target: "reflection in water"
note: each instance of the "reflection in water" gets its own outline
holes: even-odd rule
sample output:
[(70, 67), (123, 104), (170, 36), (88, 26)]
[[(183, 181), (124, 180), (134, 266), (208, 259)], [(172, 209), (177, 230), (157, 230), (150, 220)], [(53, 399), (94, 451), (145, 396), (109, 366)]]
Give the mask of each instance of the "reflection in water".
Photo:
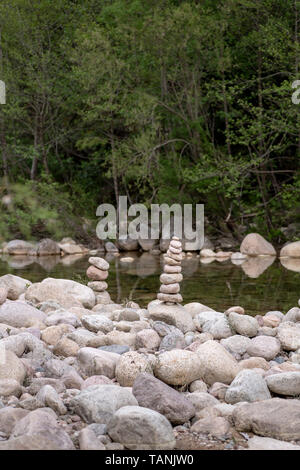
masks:
[(272, 265), (276, 258), (275, 256), (259, 256), (257, 257), (249, 257), (243, 262), (241, 266), (244, 272), (248, 277), (256, 279), (257, 278)]
[(288, 270), (300, 273), (300, 258), (281, 258), (280, 261), (283, 267), (284, 266)]
[[(182, 263), (183, 281), (181, 285), (181, 290), (185, 303), (198, 301), (219, 311), (225, 311), (229, 306), (240, 305), (244, 307), (247, 314), (263, 314), (270, 310), (279, 310), (285, 312), (297, 304), (299, 297), (300, 259), (282, 259), (281, 263), (273, 257), (252, 257), (243, 262), (241, 266), (236, 266), (229, 260), (219, 263), (213, 258), (199, 258), (193, 256), (184, 258)], [(134, 260), (129, 263), (122, 262), (120, 257), (110, 254), (104, 255), (111, 265), (108, 281), (108, 290), (113, 301), (120, 303), (126, 299), (136, 301), (144, 308), (150, 300), (155, 300), (160, 284), (159, 279), (163, 266), (163, 255), (153, 255), (149, 253), (141, 253), (131, 252), (122, 256), (131, 256)], [(12, 273), (37, 283), (47, 277), (72, 279), (85, 284), (89, 281), (85, 274), (88, 264), (89, 255), (80, 255), (54, 256), (45, 257), (3, 256), (0, 261), (0, 275)]]
[(56, 262), (61, 262), (62, 264), (66, 266), (70, 266), (74, 264), (77, 261), (81, 259), (86, 257), (86, 255), (82, 254), (72, 254), (70, 255), (66, 255), (64, 256), (59, 260)]
[(64, 259), (59, 256), (54, 255), (52, 256), (44, 256), (38, 257), (37, 256), (36, 261), (45, 271), (50, 272), (54, 269), (53, 268), (61, 261), (62, 263)]

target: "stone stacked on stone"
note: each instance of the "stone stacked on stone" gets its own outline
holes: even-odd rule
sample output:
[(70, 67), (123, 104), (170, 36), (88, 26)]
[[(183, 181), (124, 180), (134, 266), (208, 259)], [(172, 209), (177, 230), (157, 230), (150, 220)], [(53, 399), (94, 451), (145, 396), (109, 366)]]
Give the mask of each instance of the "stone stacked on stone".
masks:
[(90, 265), (86, 272), (88, 278), (92, 281), (88, 283), (88, 287), (92, 288), (97, 298), (98, 294), (106, 292), (108, 285), (105, 281), (108, 277), (109, 263), (102, 258), (98, 257), (90, 257), (88, 261), (89, 261)]
[(181, 273), (182, 247), (181, 242), (177, 236), (173, 236), (169, 245), (167, 252), (164, 256), (164, 261), (165, 261), (163, 274), (160, 277), (161, 284), (160, 291), (157, 296), (158, 300), (165, 302), (169, 304), (181, 303), (183, 299), (180, 293), (180, 283), (183, 278)]

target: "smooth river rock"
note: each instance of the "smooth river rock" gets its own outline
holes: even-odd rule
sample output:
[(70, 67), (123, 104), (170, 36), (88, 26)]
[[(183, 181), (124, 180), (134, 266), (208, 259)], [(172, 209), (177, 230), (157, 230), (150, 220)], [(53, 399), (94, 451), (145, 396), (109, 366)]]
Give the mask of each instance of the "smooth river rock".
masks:
[(113, 441), (122, 443), (127, 449), (136, 450), (166, 450), (175, 448), (175, 439), (171, 425), (166, 417), (153, 410), (137, 406), (125, 406), (117, 411), (108, 424), (107, 431)]
[(31, 301), (35, 304), (46, 301), (53, 300), (59, 303), (62, 307), (67, 308), (75, 306), (82, 306), (89, 309), (95, 305), (95, 294), (90, 288), (75, 281), (64, 279), (45, 278), (42, 282), (33, 284), (26, 290), (25, 297), (27, 301)]
[(173, 349), (173, 350), (164, 352), (158, 356), (154, 369), (154, 375), (164, 382), (171, 385), (183, 385), (188, 384), (200, 378), (201, 375), (199, 365), (199, 358), (196, 353), (184, 350)]
[(200, 376), (197, 378), (202, 378), (206, 384), (212, 385), (216, 382), (220, 382), (226, 384), (230, 384), (239, 371), (239, 367), (238, 363), (226, 349), (222, 345), (215, 341), (210, 340), (199, 346), (195, 354), (198, 356), (198, 365), (200, 372)]
[(252, 432), (258, 435), (277, 439), (290, 441), (299, 439), (300, 433), (300, 401), (296, 399), (291, 399), (273, 398), (268, 400), (252, 403), (239, 405), (234, 411), (232, 416), (236, 429), (243, 432)]
[(250, 344), (247, 349), (247, 353), (251, 356), (257, 357), (261, 357), (269, 361), (275, 358), (278, 354), (280, 350), (280, 343), (277, 338), (272, 337), (263, 335), (262, 336), (258, 336), (252, 339)]
[(251, 233), (246, 236), (242, 242), (240, 248), (240, 252), (243, 254), (255, 256), (258, 255), (270, 255), (275, 256), (276, 254), (275, 248), (258, 233)]
[(111, 420), (115, 412), (120, 408), (126, 406), (137, 406), (138, 402), (131, 392), (126, 388), (120, 387), (116, 385), (93, 385), (82, 391), (74, 398), (72, 400), (70, 405), (76, 414), (82, 417), (83, 420), (88, 423), (97, 423), (108, 424)]
[(172, 305), (168, 305), (165, 303), (158, 300), (149, 303), (148, 307), (149, 315), (150, 319), (157, 321), (161, 321), (168, 324), (176, 326), (180, 330), (184, 333), (195, 330), (195, 328), (192, 317), (181, 305), (177, 304)]
[(244, 369), (237, 375), (227, 390), (225, 396), (225, 401), (230, 404), (234, 404), (240, 402), (253, 402), (270, 399), (271, 397), (269, 390), (265, 380), (261, 376), (261, 375), (250, 369)]
[(280, 395), (293, 396), (300, 396), (300, 372), (296, 372), (290, 371), (292, 372), (285, 372), (268, 376), (266, 379), (267, 384), (269, 388), (272, 392)]

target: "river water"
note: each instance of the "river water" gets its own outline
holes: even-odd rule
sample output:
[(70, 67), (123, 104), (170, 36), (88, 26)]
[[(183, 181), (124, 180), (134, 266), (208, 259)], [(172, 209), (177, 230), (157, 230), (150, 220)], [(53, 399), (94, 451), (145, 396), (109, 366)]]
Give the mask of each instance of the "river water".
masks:
[[(278, 259), (270, 258), (250, 258), (239, 266), (232, 264), (230, 260), (221, 262), (216, 260), (201, 260), (194, 256), (190, 258), (185, 258), (182, 263), (184, 280), (181, 284), (181, 292), (185, 303), (197, 301), (222, 312), (229, 307), (236, 305), (243, 306), (248, 315), (263, 314), (271, 310), (278, 310), (284, 312), (297, 305), (300, 297), (300, 259), (283, 261), (283, 266)], [(108, 281), (109, 286), (108, 290), (113, 300), (118, 303), (128, 299), (138, 302), (140, 306), (145, 307), (149, 301), (155, 299), (159, 286), (159, 278), (163, 265), (163, 257), (146, 253), (127, 253), (117, 257), (110, 255), (105, 256), (111, 265)], [(33, 282), (38, 282), (47, 277), (72, 279), (85, 284), (88, 282), (85, 272), (88, 266), (88, 256), (72, 255), (61, 257), (52, 256), (36, 258), (14, 256), (10, 257), (3, 255), (0, 261), (0, 275), (11, 273), (25, 278)], [(121, 259), (129, 256), (133, 258), (133, 262), (125, 262)]]

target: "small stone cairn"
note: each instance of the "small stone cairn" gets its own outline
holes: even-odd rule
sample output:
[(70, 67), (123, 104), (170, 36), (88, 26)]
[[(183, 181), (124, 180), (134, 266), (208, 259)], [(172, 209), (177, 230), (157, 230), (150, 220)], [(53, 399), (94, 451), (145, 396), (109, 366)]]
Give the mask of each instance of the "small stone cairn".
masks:
[(157, 299), (169, 305), (174, 304), (181, 303), (183, 299), (180, 293), (180, 282), (182, 281), (183, 277), (181, 273), (182, 250), (182, 246), (181, 242), (177, 236), (173, 236), (169, 245), (168, 251), (164, 256), (164, 261), (165, 261), (163, 274), (161, 274), (160, 279), (161, 284), (160, 291), (157, 295)]
[(108, 285), (105, 281), (108, 277), (109, 263), (102, 258), (98, 257), (90, 257), (88, 261), (90, 264), (86, 272), (87, 277), (92, 280), (87, 285), (94, 291), (96, 296), (100, 293), (106, 292)]

